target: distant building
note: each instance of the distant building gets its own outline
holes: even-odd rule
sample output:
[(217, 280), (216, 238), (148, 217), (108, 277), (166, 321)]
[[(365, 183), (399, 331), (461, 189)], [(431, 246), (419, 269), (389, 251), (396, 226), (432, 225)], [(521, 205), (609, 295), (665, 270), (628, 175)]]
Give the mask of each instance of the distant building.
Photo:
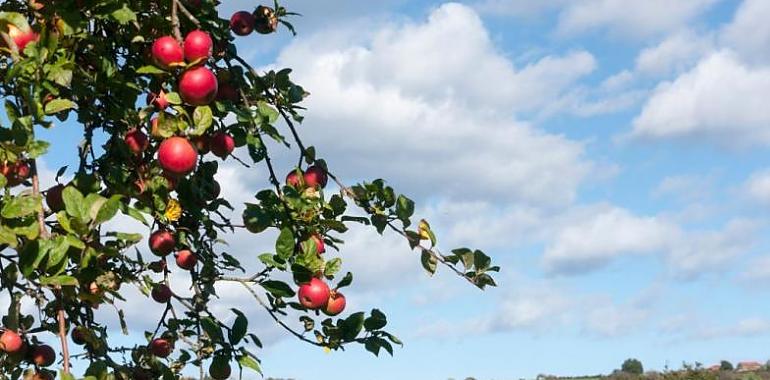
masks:
[(747, 361), (743, 362), (739, 362), (736, 369), (739, 372), (749, 372), (761, 370), (762, 366), (763, 365), (758, 362), (754, 361)]
[(721, 365), (719, 364), (715, 364), (717, 365), (713, 365), (709, 367), (708, 366), (708, 370), (713, 372), (717, 372), (721, 370)]

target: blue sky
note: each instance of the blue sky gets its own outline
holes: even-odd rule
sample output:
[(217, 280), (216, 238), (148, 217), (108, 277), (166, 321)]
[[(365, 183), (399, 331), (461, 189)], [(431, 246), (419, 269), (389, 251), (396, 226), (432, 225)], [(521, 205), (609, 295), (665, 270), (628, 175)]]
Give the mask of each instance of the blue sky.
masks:
[[(332, 1), (287, 1), (285, 6), (306, 16), (294, 20), (300, 35), (292, 39), (284, 29), (276, 38), (253, 36), (238, 39), (238, 50), (259, 68), (294, 67), (296, 80), (312, 93), (303, 133), (347, 183), (381, 176), (419, 202), (419, 212), (430, 220), (444, 249), (466, 245), (484, 249), (503, 267), (498, 288), (481, 293), (445, 271), (430, 279), (420, 270), (418, 256), (395, 236), (379, 237), (371, 231), (354, 229), (341, 253), (347, 269), (357, 272), (357, 281), (347, 295), (352, 308), (379, 307), (388, 313), (391, 329), (407, 343), (392, 357), (376, 358), (359, 348), (328, 354), (279, 333), (241, 291), (223, 292), (222, 312), (230, 301), (248, 308), (267, 344), (261, 355), (266, 376), (306, 379), (508, 379), (531, 378), (540, 373), (567, 375), (608, 373), (628, 357), (638, 357), (647, 368), (678, 367), (683, 361), (710, 364), (722, 359), (766, 361), (770, 326), (770, 297), (762, 290), (770, 284), (770, 263), (767, 212), (770, 201), (770, 161), (764, 151), (770, 143), (770, 25), (770, 4), (765, 0), (656, 0), (633, 2), (618, 0), (480, 0), (471, 2), (399, 1)], [(230, 185), (223, 194), (242, 201), (266, 182), (265, 170), (243, 171), (229, 163), (219, 175)], [(271, 249), (270, 237), (238, 236), (230, 249), (244, 260)], [(232, 1), (220, 7), (222, 16), (253, 5), (249, 1)], [(288, 169), (294, 157), (279, 151), (278, 162)], [(67, 162), (55, 151), (49, 167)]]

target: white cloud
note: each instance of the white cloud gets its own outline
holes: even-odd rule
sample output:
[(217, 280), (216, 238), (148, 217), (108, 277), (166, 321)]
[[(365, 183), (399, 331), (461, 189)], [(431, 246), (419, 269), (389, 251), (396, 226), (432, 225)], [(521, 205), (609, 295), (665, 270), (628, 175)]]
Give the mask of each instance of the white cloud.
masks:
[(326, 39), (326, 33), (298, 40), (281, 53), (276, 66), (294, 68), (295, 79), (313, 93), (306, 104), (312, 110), (302, 128), (307, 140), (323, 148), (320, 153), (329, 158), (333, 169), (351, 178), (363, 178), (375, 168), (378, 175), (400, 179), (397, 187), (419, 196), (430, 194), (472, 199), (494, 197), (539, 205), (563, 205), (571, 202), (580, 183), (591, 170), (592, 164), (583, 159), (583, 144), (559, 136), (547, 134), (526, 124), (512, 120), (512, 110), (531, 109), (552, 101), (578, 78), (594, 68), (593, 56), (584, 52), (575, 52), (562, 57), (547, 57), (518, 70), (496, 50), (478, 17), (470, 8), (457, 4), (447, 4), (435, 9), (426, 23), (387, 26), (362, 43), (360, 35), (351, 43), (343, 38)]
[(720, 40), (724, 45), (729, 46), (736, 50), (746, 62), (757, 63), (770, 63), (770, 52), (767, 47), (770, 46), (770, 25), (767, 21), (770, 16), (770, 2), (763, 0), (744, 0), (736, 12), (733, 20), (721, 30), (720, 36)]
[(633, 122), (632, 137), (653, 139), (670, 138), (688, 138), (703, 139), (725, 146), (767, 145), (770, 141), (770, 131), (767, 127), (770, 122), (770, 108), (766, 107), (765, 100), (770, 93), (770, 68), (750, 68), (738, 61), (734, 54), (724, 50), (712, 54), (705, 58), (693, 69), (671, 82), (665, 82), (659, 85), (645, 105), (641, 113)]
[(749, 251), (755, 242), (755, 233), (758, 223), (754, 221), (739, 219), (730, 220), (722, 229), (708, 230), (689, 230), (664, 217), (644, 217), (635, 215), (624, 209), (606, 205), (581, 208), (561, 220), (553, 242), (549, 243), (542, 258), (542, 263), (548, 272), (562, 274), (577, 274), (593, 271), (606, 265), (614, 259), (623, 256), (656, 254), (660, 256), (673, 276), (683, 279), (692, 279), (709, 272), (719, 272), (733, 259)]
[(607, 206), (599, 206), (598, 208), (585, 210), (582, 215), (565, 224), (555, 237), (553, 242), (547, 247), (543, 256), (543, 262), (547, 270), (551, 272), (576, 273), (588, 271), (604, 265), (620, 254), (643, 254), (656, 252), (664, 248), (678, 233), (676, 226), (652, 217), (639, 217), (624, 209)]
[(659, 76), (682, 72), (690, 68), (704, 55), (713, 49), (714, 45), (711, 34), (703, 35), (690, 30), (685, 30), (670, 35), (656, 45), (644, 49), (637, 55), (635, 66), (636, 71), (646, 75)]
[(571, 2), (560, 14), (558, 29), (560, 34), (569, 35), (592, 30), (608, 30), (613, 33), (635, 37), (643, 37), (663, 34), (679, 28), (699, 15), (712, 5), (718, 0), (681, 0), (677, 1), (661, 0), (633, 1), (619, 0), (582, 0)]
[(753, 173), (744, 185), (744, 190), (750, 199), (764, 205), (770, 205), (770, 170), (764, 170)]

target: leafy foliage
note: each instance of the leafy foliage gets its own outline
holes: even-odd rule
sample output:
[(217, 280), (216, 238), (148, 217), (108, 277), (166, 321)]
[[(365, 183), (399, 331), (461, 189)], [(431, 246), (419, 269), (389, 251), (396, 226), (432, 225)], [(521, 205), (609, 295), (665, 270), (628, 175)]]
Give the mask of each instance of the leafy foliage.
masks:
[[(358, 343), (376, 356), (403, 343), (386, 329), (388, 318), (378, 309), (337, 315), (324, 297), (318, 308), (307, 306), (308, 283), (314, 277), (330, 283), (326, 298), (353, 284), (353, 274), (344, 270), (344, 259), (326, 248), (339, 250), (351, 222), (373, 226), (380, 235), (390, 230), (404, 237), (431, 276), (442, 265), (480, 289), (496, 285), (491, 275), (500, 270), (483, 251), (461, 247), (443, 255), (438, 249), (438, 238), (426, 220), (415, 221), (415, 203), (379, 179), (348, 187), (340, 182), (314, 148), (303, 143), (298, 132), (307, 91), (292, 81), (290, 68), (259, 74), (237, 54), (230, 21), (218, 17), (216, 0), (8, 0), (0, 3), (0, 92), (4, 100), (5, 117), (0, 124), (0, 281), (11, 305), (2, 320), (3, 332), (17, 332), (29, 348), (42, 347), (38, 334), (53, 334), (61, 340), (62, 368), (58, 373), (5, 346), (0, 354), (0, 379), (51, 378), (72, 379), (69, 352), (88, 363), (85, 379), (178, 379), (185, 367), (208, 367), (212, 378), (226, 378), (233, 364), (240, 370), (262, 371), (258, 353), (263, 344), (250, 328), (248, 315), (234, 307), (227, 316), (214, 313), (217, 282), (238, 283), (282, 328), (299, 339), (329, 351)], [(144, 333), (146, 341), (124, 347), (114, 346), (114, 328), (97, 319), (93, 310), (103, 304), (115, 309), (123, 332), (128, 332), (121, 289), (132, 285), (163, 306), (156, 329)], [(236, 208), (221, 195), (222, 185), (215, 179), (222, 160), (235, 160), (246, 167), (265, 165), (272, 187), (256, 191), (254, 200), (244, 205), (241, 225), (227, 216)], [(51, 143), (36, 138), (39, 129), (60, 128), (62, 123), (83, 133), (82, 141), (71, 158), (78, 163), (63, 183), (68, 167), (58, 170), (56, 187), (40, 189), (36, 160), (46, 154)], [(238, 229), (259, 234), (271, 229), (278, 232), (273, 251), (255, 257), (263, 267), (256, 273), (244, 275), (244, 265), (223, 245), (222, 236)], [(253, 13), (253, 29), (262, 34), (272, 34), (280, 24), (295, 32), (287, 17), (294, 15), (276, 2), (269, 7), (257, 6)], [(189, 55), (185, 34), (202, 30), (213, 45), (206, 57), (166, 62), (163, 54), (178, 49)], [(266, 138), (299, 152), (299, 162), (284, 183), (272, 161)], [(151, 260), (138, 249), (145, 236), (112, 229), (128, 217), (148, 226)], [(200, 82), (185, 83), (186, 73), (213, 73), (216, 83), (200, 88)], [(184, 295), (182, 285), (170, 282), (171, 271), (186, 275), (190, 295)], [(171, 140), (194, 155), (180, 157), (179, 149), (163, 150)], [(37, 313), (22, 313), (21, 303), (26, 299), (35, 304)], [(177, 257), (176, 268), (169, 265), (169, 252), (188, 253)], [(334, 181), (339, 192), (326, 194), (327, 180)], [(168, 49), (155, 49), (155, 42), (172, 40)], [(233, 154), (248, 155), (248, 163)]]

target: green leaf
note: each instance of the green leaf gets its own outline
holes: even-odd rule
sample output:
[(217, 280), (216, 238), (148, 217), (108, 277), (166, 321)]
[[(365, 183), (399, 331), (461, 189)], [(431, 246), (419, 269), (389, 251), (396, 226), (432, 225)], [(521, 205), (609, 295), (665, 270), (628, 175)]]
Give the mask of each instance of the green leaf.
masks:
[(112, 12), (111, 15), (115, 20), (124, 25), (137, 20), (136, 15), (125, 3), (123, 7)]
[(85, 199), (81, 192), (73, 186), (66, 186), (62, 192), (62, 196), (67, 214), (84, 222), (88, 222), (89, 220), (88, 210), (86, 207)]
[(491, 258), (478, 249), (474, 253), (474, 264), (476, 272), (483, 272), (487, 270), (491, 265)]
[(237, 358), (238, 363), (243, 367), (251, 369), (261, 374), (262, 373), (258, 362), (250, 356), (248, 355), (239, 355)]
[(98, 209), (95, 217), (93, 221), (93, 225), (99, 225), (113, 218), (117, 213), (121, 205), (121, 200), (122, 196), (118, 195), (114, 195), (105, 201), (107, 202), (102, 203)]
[(296, 294), (289, 285), (283, 282), (274, 280), (268, 280), (260, 283), (261, 286), (276, 297), (292, 297)]
[(40, 280), (41, 285), (48, 286), (78, 286), (79, 284), (77, 278), (71, 276), (65, 275), (49, 277), (42, 277)]
[(199, 136), (205, 133), (211, 126), (213, 122), (213, 116), (211, 108), (208, 106), (199, 106), (195, 108), (193, 115), (193, 119), (194, 129), (189, 133), (194, 136)]
[(237, 315), (235, 320), (229, 333), (229, 340), (231, 345), (237, 345), (243, 338), (247, 334), (248, 320), (243, 313), (236, 309), (230, 309)]
[(279, 257), (283, 259), (287, 259), (293, 255), (295, 244), (295, 239), (292, 230), (288, 228), (283, 228), (279, 236), (276, 241), (276, 252)]
[(147, 66), (143, 66), (136, 70), (137, 75), (138, 74), (164, 74), (167, 72), (166, 71), (153, 65), (145, 65)]
[(259, 101), (257, 105), (259, 114), (267, 121), (267, 123), (271, 124), (275, 123), (278, 119), (280, 115), (278, 111), (274, 108), (264, 101)]
[(342, 261), (341, 258), (333, 258), (333, 259), (326, 262), (324, 273), (327, 276), (332, 276), (336, 274), (340, 270), (342, 265)]
[(353, 277), (352, 273), (348, 272), (339, 283), (338, 283), (336, 288), (339, 289), (348, 286), (352, 283)]
[(201, 325), (205, 331), (214, 342), (220, 342), (224, 341), (221, 328), (213, 318), (209, 317), (205, 317), (201, 319)]
[(181, 105), (182, 101), (180, 95), (176, 92), (168, 92), (170, 93), (166, 93), (166, 99), (170, 104), (175, 105)]
[(415, 206), (414, 202), (410, 199), (400, 194), (397, 199), (396, 206), (396, 214), (400, 220), (404, 223), (404, 227), (408, 227), (409, 223), (409, 218), (413, 215)]
[(367, 331), (372, 331), (381, 329), (387, 325), (387, 321), (386, 317), (384, 313), (377, 309), (373, 309), (371, 312), (371, 316), (367, 318), (364, 322), (364, 326)]
[(4, 218), (9, 219), (18, 218), (33, 214), (40, 211), (42, 208), (42, 196), (23, 195), (15, 197), (5, 198), (4, 197), (5, 203), (0, 211), (0, 215)]
[(362, 330), (364, 325), (364, 312), (357, 312), (352, 314), (347, 318), (341, 320), (341, 335), (343, 340), (348, 341), (354, 340)]
[(376, 356), (378, 356), (381, 347), (380, 343), (380, 339), (376, 337), (371, 337), (366, 340), (365, 345), (366, 350), (371, 352)]
[(0, 24), (8, 23), (12, 24), (17, 27), (24, 32), (29, 31), (30, 27), (25, 16), (19, 13), (15, 12), (0, 12)]
[(50, 101), (45, 105), (45, 112), (47, 115), (51, 115), (67, 110), (74, 108), (78, 105), (69, 99), (64, 99), (58, 98)]
[(423, 268), (427, 271), (432, 275), (436, 272), (437, 266), (437, 260), (435, 256), (429, 251), (424, 249), (421, 255), (421, 261)]

